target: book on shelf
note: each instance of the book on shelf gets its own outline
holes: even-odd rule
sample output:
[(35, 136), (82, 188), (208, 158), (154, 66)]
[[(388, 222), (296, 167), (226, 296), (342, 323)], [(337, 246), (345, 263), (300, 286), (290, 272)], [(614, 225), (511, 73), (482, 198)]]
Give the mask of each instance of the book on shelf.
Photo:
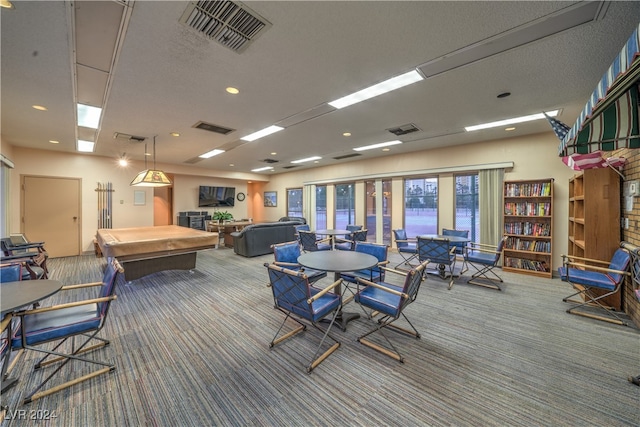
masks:
[(507, 183), (505, 186), (505, 195), (508, 197), (546, 197), (550, 196), (551, 192), (551, 182), (542, 182), (540, 183)]

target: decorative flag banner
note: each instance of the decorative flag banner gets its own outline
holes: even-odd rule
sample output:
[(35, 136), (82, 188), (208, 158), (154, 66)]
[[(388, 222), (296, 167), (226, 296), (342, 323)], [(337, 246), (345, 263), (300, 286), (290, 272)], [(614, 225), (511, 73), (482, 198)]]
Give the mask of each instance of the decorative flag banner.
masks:
[(605, 159), (601, 157), (601, 152), (597, 151), (592, 153), (584, 154), (571, 154), (573, 155), (563, 157), (562, 160), (567, 166), (576, 171), (581, 171), (586, 169), (611, 167), (620, 168), (624, 166), (626, 159), (622, 157), (610, 157)]

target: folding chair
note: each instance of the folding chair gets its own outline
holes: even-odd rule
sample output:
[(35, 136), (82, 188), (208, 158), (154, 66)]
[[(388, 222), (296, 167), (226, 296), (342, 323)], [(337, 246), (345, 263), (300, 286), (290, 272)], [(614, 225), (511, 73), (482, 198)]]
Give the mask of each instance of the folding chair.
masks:
[[(464, 230), (446, 229), (442, 228), (442, 236), (453, 236), (467, 238), (469, 234), (469, 230)], [(464, 248), (465, 248), (468, 242), (450, 242), (456, 249), (455, 254), (462, 256), (464, 252)]]
[(455, 246), (451, 246), (449, 240), (444, 238), (426, 237), (417, 236), (418, 259), (422, 263), (428, 260), (432, 264), (437, 266), (437, 270), (431, 270), (428, 272), (435, 272), (444, 280), (449, 279), (448, 289), (452, 288), (454, 281), (454, 272), (456, 261)]
[[(11, 349), (24, 349), (45, 353), (45, 356), (36, 363), (34, 370), (40, 369), (51, 364), (62, 362), (23, 400), (25, 404), (58, 391), (108, 372), (115, 370), (116, 365), (79, 356), (85, 353), (108, 345), (110, 341), (96, 336), (104, 326), (111, 302), (116, 299), (115, 289), (117, 276), (124, 271), (115, 257), (106, 266), (102, 282), (63, 286), (62, 291), (90, 287), (99, 287), (100, 292), (97, 298), (28, 310), (13, 313), (20, 318), (20, 328), (11, 341)], [(98, 365), (102, 367), (80, 377), (72, 379), (43, 391), (39, 391), (71, 360), (75, 360)], [(73, 343), (70, 353), (65, 353), (61, 347), (69, 338)], [(99, 341), (96, 345), (87, 346), (92, 339)], [(76, 345), (75, 338), (82, 339), (81, 345)], [(54, 346), (46, 345), (40, 348), (40, 345), (55, 342)], [(51, 356), (56, 358), (47, 359)]]
[(318, 240), (315, 232), (300, 230), (299, 229), (298, 234), (300, 239), (300, 243), (304, 251), (305, 252), (309, 252), (327, 250), (331, 250), (332, 248), (330, 243), (332, 239), (328, 238)]
[[(342, 293), (348, 289), (353, 293), (353, 292), (349, 287), (349, 283), (356, 284), (359, 277), (374, 282), (380, 282), (385, 280), (385, 271), (384, 267), (390, 262), (387, 260), (388, 254), (388, 245), (365, 242), (356, 242), (355, 247), (355, 252), (365, 253), (376, 257), (378, 261), (377, 265), (370, 269), (346, 272), (340, 273), (340, 277), (344, 280), (346, 286)], [(342, 302), (345, 304), (350, 301), (350, 299)]]
[[(358, 342), (397, 360), (404, 364), (404, 358), (384, 333), (383, 329), (389, 327), (396, 331), (404, 333), (419, 339), (420, 334), (406, 316), (403, 310), (415, 300), (424, 277), (425, 268), (430, 261), (426, 261), (407, 272), (391, 269), (384, 269), (388, 272), (399, 275), (405, 276), (404, 284), (400, 286), (382, 281), (377, 283), (357, 277), (357, 291), (354, 299), (361, 306), (370, 321), (375, 315), (382, 314), (381, 318), (377, 320), (377, 326), (358, 338)], [(365, 338), (376, 332), (380, 333), (389, 347), (384, 347)], [(393, 324), (402, 317), (408, 323), (412, 330), (406, 329)]]
[(27, 242), (25, 237), (21, 235), (20, 237), (22, 241), (17, 241), (16, 236), (4, 238), (0, 239), (0, 245), (2, 252), (2, 258), (3, 262), (22, 262), (25, 268), (22, 273), (24, 280), (48, 279), (49, 272), (47, 266), (48, 255), (44, 247), (44, 242)]
[(291, 242), (287, 242), (271, 245), (274, 255), (274, 264), (295, 271), (303, 271), (308, 276), (310, 283), (312, 283), (327, 276), (326, 271), (315, 270), (313, 269), (303, 268), (297, 261), (298, 257), (301, 255), (300, 246), (296, 240)]
[[(285, 314), (285, 318), (269, 345), (271, 349), (277, 344), (305, 330), (309, 324), (324, 334), (311, 360), (307, 366), (308, 374), (340, 346), (340, 342), (333, 337), (330, 333), (342, 304), (341, 295), (332, 292), (343, 280), (337, 280), (331, 285), (323, 289), (314, 287), (309, 283), (308, 276), (303, 272), (290, 270), (273, 264), (263, 264), (268, 270), (269, 278), (275, 304), (275, 308)], [(279, 336), (289, 317), (300, 325), (297, 328), (289, 332)], [(327, 337), (335, 342), (323, 354), (319, 354), (324, 342)], [(330, 315), (330, 323), (324, 332), (318, 325), (319, 321)]]
[(411, 262), (417, 261), (418, 257), (417, 250), (417, 240), (414, 238), (408, 238), (405, 229), (397, 229), (393, 231), (397, 250), (403, 259), (403, 261), (397, 264), (394, 268), (397, 269), (402, 265), (410, 266), (410, 268), (416, 266)]
[[(569, 313), (627, 326), (627, 322), (620, 318), (612, 308), (604, 305), (601, 300), (619, 292), (626, 276), (630, 276), (628, 270), (630, 262), (630, 254), (626, 249), (618, 248), (609, 262), (605, 261), (566, 255), (562, 255), (563, 265), (559, 270), (561, 279), (571, 284), (577, 292), (563, 298), (563, 302), (578, 304), (566, 310)], [(604, 312), (606, 316), (599, 315), (592, 311), (578, 309), (589, 307), (595, 308), (600, 313)], [(572, 300), (574, 296), (579, 296), (582, 300)]]
[(367, 239), (368, 229), (361, 229), (352, 232), (348, 239), (342, 239), (336, 237), (335, 249), (342, 250), (354, 250), (357, 242), (366, 242)]
[(504, 236), (497, 246), (473, 242), (469, 242), (468, 246), (464, 247), (463, 258), (466, 266), (471, 265), (476, 270), (467, 283), (494, 289), (501, 291), (500, 283), (503, 283), (503, 279), (494, 272), (494, 269), (498, 268), (503, 249), (508, 236)]

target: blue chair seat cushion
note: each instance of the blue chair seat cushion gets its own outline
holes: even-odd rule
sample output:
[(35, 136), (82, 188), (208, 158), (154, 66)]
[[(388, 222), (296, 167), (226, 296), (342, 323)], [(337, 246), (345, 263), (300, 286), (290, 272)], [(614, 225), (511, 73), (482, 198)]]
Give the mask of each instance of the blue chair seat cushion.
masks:
[(496, 255), (492, 253), (477, 251), (469, 251), (466, 257), (466, 261), (474, 263), (478, 263), (488, 265), (493, 265), (496, 261)]
[[(395, 294), (383, 290), (373, 286), (367, 286), (358, 292), (355, 297), (355, 301), (389, 316), (394, 317), (398, 317), (398, 307), (401, 307), (400, 301), (401, 297)], [(384, 282), (379, 282), (378, 284), (385, 287), (399, 292), (403, 291), (404, 288)]]
[(340, 274), (341, 278), (349, 282), (353, 283), (357, 283), (357, 278), (359, 278), (375, 282), (379, 282), (381, 279), (381, 272), (378, 268), (373, 270), (365, 269), (361, 270), (343, 273)]
[(417, 251), (417, 247), (416, 243), (404, 243), (401, 247), (399, 244), (397, 248), (399, 252), (415, 253)]
[[(583, 270), (582, 269), (568, 268), (568, 270), (564, 267), (560, 267), (558, 271), (562, 280), (577, 284), (609, 290), (614, 290), (616, 286), (614, 278), (607, 274), (599, 272)], [(567, 278), (567, 271), (569, 276)]]
[(350, 242), (343, 242), (341, 243), (336, 243), (335, 245), (335, 249), (349, 251), (353, 250), (352, 249), (352, 243)]
[[(332, 293), (328, 292), (311, 304), (312, 313), (309, 312), (307, 303), (305, 298), (299, 295), (303, 300), (298, 301), (297, 304), (285, 304), (284, 301), (280, 300), (278, 305), (283, 309), (291, 312), (301, 317), (313, 322), (317, 322), (323, 318), (329, 313), (337, 308), (340, 304), (340, 296)], [(311, 286), (309, 289), (312, 296), (321, 291), (322, 290)]]
[[(24, 316), (24, 329), (26, 332), (26, 340), (28, 345), (33, 345), (77, 334), (96, 330), (100, 327), (102, 319), (98, 304), (88, 304), (86, 305), (72, 307)], [(12, 341), (12, 347), (17, 348), (22, 347), (22, 329), (19, 329)]]

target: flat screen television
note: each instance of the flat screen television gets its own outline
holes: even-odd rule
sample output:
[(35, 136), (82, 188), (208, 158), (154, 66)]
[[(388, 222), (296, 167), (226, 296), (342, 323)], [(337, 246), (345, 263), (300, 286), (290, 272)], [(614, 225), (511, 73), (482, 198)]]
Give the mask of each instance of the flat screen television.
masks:
[(204, 186), (199, 186), (199, 194), (198, 207), (209, 207), (230, 206), (234, 206), (235, 200), (235, 187)]

